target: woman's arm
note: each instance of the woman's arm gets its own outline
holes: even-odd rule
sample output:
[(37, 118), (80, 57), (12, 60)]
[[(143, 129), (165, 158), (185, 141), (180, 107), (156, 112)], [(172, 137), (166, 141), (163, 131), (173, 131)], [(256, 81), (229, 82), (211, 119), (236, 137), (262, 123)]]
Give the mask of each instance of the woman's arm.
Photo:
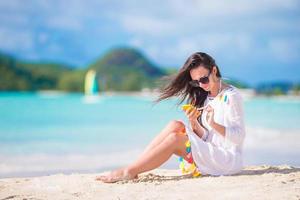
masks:
[(211, 127), (212, 128), (214, 129), (220, 134), (224, 137), (225, 137), (225, 133), (226, 129), (225, 127), (219, 124), (214, 121), (214, 109), (210, 106), (209, 105), (206, 109), (207, 113), (207, 118), (206, 118), (208, 123)]
[(223, 126), (219, 124), (214, 121), (209, 125), (214, 129), (220, 134), (224, 137), (225, 137), (225, 132), (226, 128)]
[(190, 122), (192, 128), (195, 133), (201, 138), (203, 137), (204, 133), (204, 129), (200, 124), (197, 119), (196, 121)]
[(189, 120), (191, 127), (196, 134), (201, 138), (203, 138), (204, 133), (205, 131), (203, 127), (201, 125), (198, 120), (198, 118), (201, 113), (199, 110), (198, 112), (196, 108), (191, 108), (186, 110), (186, 114)]
[(207, 108), (208, 113), (207, 117), (207, 121), (213, 129), (214, 129), (226, 139), (236, 144), (238, 144), (242, 142), (245, 136), (245, 131), (243, 115), (243, 111), (242, 100), (241, 96), (237, 93), (234, 93), (228, 97), (230, 103), (226, 103), (224, 111), (224, 126), (219, 124), (214, 121), (214, 110), (211, 108)]
[(225, 117), (224, 120), (224, 126), (226, 127), (225, 132), (225, 139), (235, 144), (241, 144), (243, 141), (245, 137), (245, 126), (244, 122), (243, 105), (243, 100), (241, 95), (240, 95), (237, 91), (232, 94), (228, 96), (229, 103), (226, 106), (224, 110)]

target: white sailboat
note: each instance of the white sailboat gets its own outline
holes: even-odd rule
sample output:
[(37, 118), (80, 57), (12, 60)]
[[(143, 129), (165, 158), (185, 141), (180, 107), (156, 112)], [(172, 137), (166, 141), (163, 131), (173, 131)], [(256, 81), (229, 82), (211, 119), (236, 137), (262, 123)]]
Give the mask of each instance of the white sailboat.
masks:
[(89, 70), (86, 75), (85, 78), (84, 88), (85, 94), (85, 102), (89, 103), (93, 103), (98, 101), (99, 97), (99, 90), (98, 86), (97, 75), (95, 70)]

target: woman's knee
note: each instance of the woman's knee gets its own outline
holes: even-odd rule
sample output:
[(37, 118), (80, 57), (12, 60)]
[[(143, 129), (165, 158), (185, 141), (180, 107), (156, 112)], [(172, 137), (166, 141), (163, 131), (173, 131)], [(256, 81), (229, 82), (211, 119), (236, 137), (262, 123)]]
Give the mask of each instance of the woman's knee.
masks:
[(174, 132), (170, 134), (169, 135), (167, 138), (169, 144), (172, 145), (174, 153), (179, 156), (181, 156), (185, 157), (186, 155), (186, 148), (185, 144), (188, 140), (188, 137), (186, 135), (176, 132)]
[(169, 122), (168, 127), (170, 127), (171, 130), (172, 128), (172, 132), (180, 132), (185, 131), (185, 127), (184, 123), (178, 120), (173, 120)]
[(183, 135), (181, 133), (177, 132), (171, 132), (166, 139), (167, 139), (167, 142), (174, 144), (172, 145), (179, 144), (181, 142)]

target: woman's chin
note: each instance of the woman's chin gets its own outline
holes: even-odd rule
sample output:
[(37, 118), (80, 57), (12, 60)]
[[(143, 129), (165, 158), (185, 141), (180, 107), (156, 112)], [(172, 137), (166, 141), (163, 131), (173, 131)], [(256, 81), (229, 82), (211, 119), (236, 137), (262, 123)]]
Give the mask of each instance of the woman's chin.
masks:
[(210, 88), (208, 87), (203, 87), (202, 89), (208, 92), (210, 91)]

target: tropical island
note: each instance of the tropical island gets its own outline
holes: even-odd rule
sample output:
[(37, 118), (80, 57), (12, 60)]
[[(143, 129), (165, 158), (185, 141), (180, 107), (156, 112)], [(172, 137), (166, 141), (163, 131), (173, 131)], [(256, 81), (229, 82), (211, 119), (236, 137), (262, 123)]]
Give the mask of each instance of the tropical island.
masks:
[[(151, 90), (159, 87), (159, 83), (162, 77), (172, 74), (176, 72), (176, 68), (165, 68), (157, 66), (138, 50), (130, 47), (118, 47), (110, 50), (105, 54), (89, 64), (82, 68), (59, 63), (47, 62), (33, 62), (21, 60), (4, 53), (0, 53), (0, 91), (30, 91), (53, 90), (72, 92), (84, 92), (84, 82), (85, 76), (90, 69), (95, 70), (97, 74), (97, 80), (100, 91), (140, 91), (144, 89)], [(300, 83), (296, 84), (289, 82), (271, 82), (259, 84), (253, 88), (249, 87), (246, 83), (238, 80), (226, 80), (231, 84), (239, 88), (254, 90), (256, 94), (271, 95), (296, 94), (300, 94)]]

